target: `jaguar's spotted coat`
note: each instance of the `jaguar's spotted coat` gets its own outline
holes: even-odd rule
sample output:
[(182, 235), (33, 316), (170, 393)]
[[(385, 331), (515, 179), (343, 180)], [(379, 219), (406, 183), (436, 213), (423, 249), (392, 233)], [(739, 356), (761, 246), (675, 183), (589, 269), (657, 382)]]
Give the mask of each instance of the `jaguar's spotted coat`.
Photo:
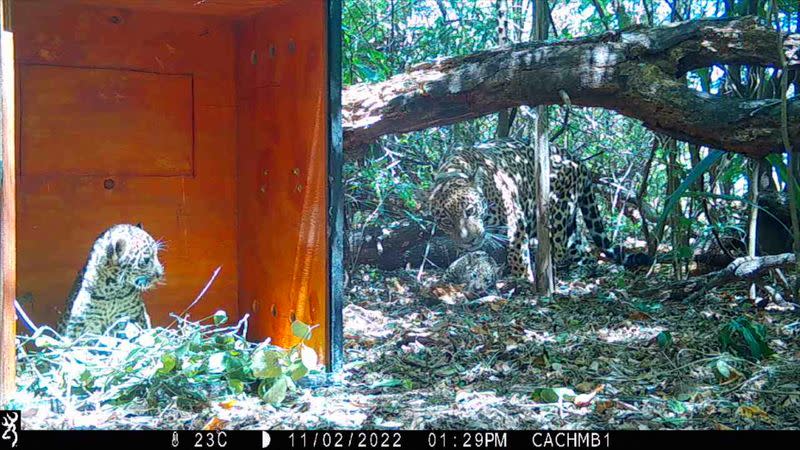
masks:
[[(513, 276), (533, 280), (531, 256), (535, 250), (534, 243), (536, 236), (535, 209), (535, 183), (533, 151), (529, 144), (513, 140), (497, 140), (470, 148), (459, 150), (449, 157), (439, 169), (430, 198), (430, 208), (438, 227), (448, 233), (455, 242), (465, 248), (476, 249), (488, 238), (508, 245), (508, 265)], [(589, 174), (582, 165), (555, 152), (551, 158), (551, 236), (554, 261), (562, 267), (582, 258), (583, 240), (577, 230), (577, 212), (579, 208), (594, 243), (603, 250), (613, 254), (611, 242), (606, 238), (603, 223), (598, 210)]]
[(469, 295), (475, 297), (488, 294), (496, 291), (497, 278), (500, 272), (499, 268), (495, 260), (484, 251), (473, 251), (465, 254), (456, 260), (449, 266), (444, 275), (445, 281), (464, 285), (464, 292)]
[(150, 322), (141, 294), (145, 291), (152, 288), (164, 278), (164, 268), (157, 258), (161, 244), (154, 239), (138, 225), (119, 224), (110, 228), (98, 237), (93, 246), (86, 263), (78, 274), (66, 303), (66, 308), (59, 325), (59, 330), (64, 336), (75, 337), (85, 333), (101, 334), (106, 332), (111, 325), (126, 317), (143, 328), (150, 328)]

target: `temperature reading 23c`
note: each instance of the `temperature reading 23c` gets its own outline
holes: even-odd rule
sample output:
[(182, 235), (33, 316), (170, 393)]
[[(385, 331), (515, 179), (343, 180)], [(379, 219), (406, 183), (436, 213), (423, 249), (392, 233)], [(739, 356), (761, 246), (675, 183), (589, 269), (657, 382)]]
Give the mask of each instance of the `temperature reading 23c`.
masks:
[(429, 448), (438, 448), (442, 449), (453, 448), (507, 448), (507, 436), (505, 432), (478, 432), (442, 432), (436, 433), (432, 432), (428, 434), (428, 444)]

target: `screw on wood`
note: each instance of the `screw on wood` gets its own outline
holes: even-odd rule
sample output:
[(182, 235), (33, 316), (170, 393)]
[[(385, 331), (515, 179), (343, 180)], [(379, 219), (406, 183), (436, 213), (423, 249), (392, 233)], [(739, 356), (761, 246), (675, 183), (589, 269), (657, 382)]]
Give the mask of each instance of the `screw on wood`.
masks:
[(115, 182), (113, 179), (109, 178), (105, 180), (104, 181), (103, 185), (105, 189), (110, 190), (114, 188), (115, 186)]

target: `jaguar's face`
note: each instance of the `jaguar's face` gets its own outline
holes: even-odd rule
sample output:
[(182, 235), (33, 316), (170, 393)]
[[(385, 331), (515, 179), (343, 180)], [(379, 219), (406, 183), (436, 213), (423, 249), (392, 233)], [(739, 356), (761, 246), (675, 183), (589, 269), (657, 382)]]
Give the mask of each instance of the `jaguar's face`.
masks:
[(128, 225), (121, 225), (110, 229), (109, 243), (107, 251), (110, 259), (114, 261), (121, 273), (121, 279), (124, 284), (130, 285), (140, 291), (148, 290), (164, 279), (164, 268), (158, 258), (158, 253), (162, 245), (154, 239), (148, 233), (138, 226)]
[(459, 178), (446, 181), (434, 188), (430, 198), (431, 211), (438, 228), (446, 232), (455, 243), (463, 248), (474, 249), (480, 247), (483, 242), (485, 235), (484, 217), (487, 207), (486, 199), (481, 191), (470, 180)]
[(158, 245), (155, 241), (142, 244), (136, 257), (131, 259), (131, 267), (128, 276), (128, 282), (141, 291), (147, 290), (152, 288), (160, 281), (164, 279), (164, 268), (157, 256)]

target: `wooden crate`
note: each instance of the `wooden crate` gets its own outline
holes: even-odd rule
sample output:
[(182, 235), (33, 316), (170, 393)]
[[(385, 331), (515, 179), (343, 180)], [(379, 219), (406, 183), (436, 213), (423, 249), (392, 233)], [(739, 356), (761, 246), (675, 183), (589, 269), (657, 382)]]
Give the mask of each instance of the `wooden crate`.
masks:
[(160, 257), (166, 268), (166, 284), (145, 295), (154, 325), (165, 325), (191, 302), (220, 265), (220, 276), (190, 313), (193, 318), (205, 317), (222, 308), (234, 319), (249, 314), (249, 339), (269, 338), (283, 347), (296, 343), (289, 326), (294, 318), (317, 326), (311, 343), (331, 369), (341, 360), (342, 218), (340, 99), (340, 5), (337, 1), (309, 0), (4, 0), (2, 53), (3, 133), (2, 260), (3, 295), (0, 328), (0, 376), (4, 394), (13, 389), (14, 297), (33, 298), (26, 311), (36, 323), (55, 325), (76, 275), (97, 235), (115, 223), (142, 223), (147, 231), (167, 244)]

